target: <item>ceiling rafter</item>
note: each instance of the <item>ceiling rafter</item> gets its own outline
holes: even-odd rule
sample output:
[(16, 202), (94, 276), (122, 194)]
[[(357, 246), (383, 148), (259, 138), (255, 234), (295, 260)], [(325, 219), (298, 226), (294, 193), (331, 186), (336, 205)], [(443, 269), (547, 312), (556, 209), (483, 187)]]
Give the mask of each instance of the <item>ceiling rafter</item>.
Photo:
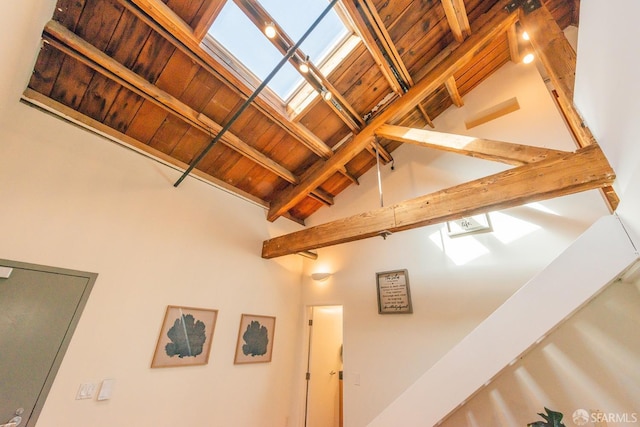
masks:
[[(55, 21), (49, 21), (45, 26), (43, 36), (45, 41), (60, 50), (80, 61), (102, 75), (113, 80), (155, 104), (169, 113), (181, 119), (205, 133), (216, 135), (223, 127), (205, 115), (194, 110), (176, 98), (157, 87), (114, 60), (107, 55), (79, 37), (62, 25)], [(297, 176), (261, 152), (257, 150), (232, 133), (227, 131), (220, 140), (223, 144), (256, 163), (292, 184), (296, 184), (301, 180)], [(332, 196), (318, 188), (312, 191), (310, 195), (328, 205), (333, 205)]]
[[(213, 59), (209, 52), (205, 51), (201, 45), (200, 40), (196, 38), (191, 28), (165, 4), (159, 0), (116, 0), (136, 16), (160, 34), (182, 52), (201, 66), (221, 80), (232, 90), (245, 99), (249, 97), (253, 90), (240, 80), (220, 62)], [(297, 123), (290, 121), (287, 114), (282, 106), (277, 106), (261, 97), (257, 97), (254, 104), (259, 110), (269, 117), (291, 136), (304, 145), (316, 155), (323, 156), (332, 150), (318, 138), (308, 138), (305, 133), (300, 131)]]
[(384, 124), (393, 122), (414, 108), (427, 96), (443, 84), (458, 68), (472, 60), (486, 44), (496, 36), (505, 32), (517, 20), (517, 13), (507, 14), (503, 9), (505, 2), (500, 2), (488, 12), (490, 16), (486, 24), (468, 38), (456, 49), (433, 68), (425, 77), (409, 90), (392, 105), (373, 118), (365, 128), (351, 140), (340, 148), (333, 157), (328, 160), (323, 167), (302, 181), (296, 186), (290, 186), (281, 192), (277, 199), (273, 201), (267, 217), (269, 221), (273, 221), (285, 213), (305, 197), (313, 189), (317, 187), (340, 168), (352, 159), (373, 141), (375, 130)]
[(378, 45), (373, 33), (369, 29), (368, 24), (361, 12), (362, 6), (358, 0), (340, 0), (342, 5), (352, 21), (358, 34), (378, 67), (393, 91), (397, 94), (401, 95), (404, 91), (399, 82), (392, 68), (383, 51)]
[(272, 258), (320, 248), (406, 230), (488, 212), (608, 186), (614, 181), (615, 175), (599, 146), (594, 144), (574, 152), (517, 167), (506, 171), (393, 205), (309, 228), (272, 239), (263, 242), (262, 258)]
[(464, 103), (458, 89), (456, 81), (453, 75), (445, 80), (445, 86), (453, 103), (457, 107), (463, 107)]
[(449, 26), (456, 41), (461, 42), (470, 35), (471, 31), (470, 25), (463, 0), (441, 0)]
[(193, 30), (194, 37), (198, 40), (202, 40), (206, 35), (209, 29), (220, 12), (227, 0), (210, 0), (206, 6), (203, 12), (198, 14), (201, 18), (199, 21), (190, 23)]

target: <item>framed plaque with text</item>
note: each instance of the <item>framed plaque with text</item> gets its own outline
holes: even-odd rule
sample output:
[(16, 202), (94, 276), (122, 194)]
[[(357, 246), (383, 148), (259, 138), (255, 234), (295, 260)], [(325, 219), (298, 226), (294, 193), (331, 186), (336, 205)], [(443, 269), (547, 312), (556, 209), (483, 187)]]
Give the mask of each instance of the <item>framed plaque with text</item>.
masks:
[(411, 300), (408, 273), (406, 269), (404, 270), (399, 270), (376, 273), (378, 308), (379, 314), (392, 314), (413, 313)]

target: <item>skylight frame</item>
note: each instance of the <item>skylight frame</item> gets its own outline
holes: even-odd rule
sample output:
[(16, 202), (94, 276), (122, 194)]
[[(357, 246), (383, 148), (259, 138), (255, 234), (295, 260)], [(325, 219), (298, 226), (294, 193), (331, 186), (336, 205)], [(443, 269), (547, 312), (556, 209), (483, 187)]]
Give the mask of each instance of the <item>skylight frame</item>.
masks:
[[(334, 12), (346, 30), (344, 35), (330, 46), (327, 53), (321, 61), (310, 59), (317, 71), (321, 73), (323, 79), (343, 61), (350, 52), (354, 50), (361, 40), (356, 33), (354, 27), (342, 5), (338, 2), (334, 7)], [(290, 113), (294, 112), (299, 113), (301, 109), (300, 104), (304, 104), (303, 108), (309, 105), (311, 101), (320, 94), (305, 78), (301, 73), (301, 77), (286, 97), (282, 99), (268, 84), (259, 96), (279, 106)], [(262, 80), (220, 42), (208, 32), (203, 39), (203, 46), (207, 48), (213, 56), (220, 60), (230, 71), (249, 87), (256, 88), (261, 84)], [(261, 29), (252, 23), (262, 34)], [(266, 41), (272, 42), (265, 36)], [(288, 66), (294, 66), (290, 62)], [(283, 55), (278, 51), (278, 55)], [(303, 91), (304, 95), (300, 96)]]

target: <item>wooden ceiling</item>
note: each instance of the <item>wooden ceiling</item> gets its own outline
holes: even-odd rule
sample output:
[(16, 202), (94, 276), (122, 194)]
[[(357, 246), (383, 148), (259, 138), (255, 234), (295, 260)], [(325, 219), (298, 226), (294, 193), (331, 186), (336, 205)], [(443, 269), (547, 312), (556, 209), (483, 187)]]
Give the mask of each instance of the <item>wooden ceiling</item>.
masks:
[[(327, 226), (328, 233), (316, 227), (266, 242), (262, 256), (274, 257), (379, 234), (383, 230), (400, 230), (492, 209), (594, 188), (604, 188), (613, 209), (617, 201), (609, 186), (614, 176), (588, 129), (572, 107), (575, 55), (560, 30), (577, 23), (580, 0), (337, 0), (338, 11), (361, 41), (334, 69), (323, 76), (321, 64), (311, 64), (311, 72), (304, 76), (314, 90), (327, 89), (335, 95), (328, 101), (317, 95), (301, 112), (284, 103), (267, 88), (256, 94), (261, 82), (247, 73), (206, 37), (207, 30), (221, 10), (226, 0), (59, 0), (51, 19), (43, 30), (43, 43), (23, 98), (29, 103), (54, 112), (186, 171), (176, 185), (191, 173), (267, 208), (270, 222), (282, 216), (301, 223), (323, 206), (332, 206), (334, 197), (350, 185), (357, 185), (359, 177), (380, 161), (391, 162), (394, 149), (407, 142), (511, 163), (526, 176), (539, 176), (546, 166), (561, 173), (533, 188), (522, 189), (511, 174), (499, 178), (500, 192), (486, 192), (486, 183), (469, 183), (465, 189), (491, 193), (487, 199), (467, 197), (441, 212), (423, 210), (434, 203), (423, 200), (403, 207), (411, 218), (404, 222), (375, 220), (385, 215), (398, 216), (395, 207), (385, 208), (386, 213), (369, 213), (364, 220), (352, 218)], [(524, 27), (532, 37), (531, 43), (548, 72), (560, 105), (581, 149), (574, 154), (536, 149), (491, 141), (479, 141), (462, 149), (448, 144), (442, 134), (413, 132), (433, 127), (432, 120), (452, 105), (462, 106), (464, 96), (508, 61), (518, 61), (526, 43), (518, 35)], [(258, 26), (270, 18), (257, 0), (227, 0), (235, 2)], [(284, 55), (296, 43), (280, 29), (273, 42)], [(291, 62), (298, 65), (304, 53), (291, 50)], [(513, 153), (529, 152), (526, 159)]]

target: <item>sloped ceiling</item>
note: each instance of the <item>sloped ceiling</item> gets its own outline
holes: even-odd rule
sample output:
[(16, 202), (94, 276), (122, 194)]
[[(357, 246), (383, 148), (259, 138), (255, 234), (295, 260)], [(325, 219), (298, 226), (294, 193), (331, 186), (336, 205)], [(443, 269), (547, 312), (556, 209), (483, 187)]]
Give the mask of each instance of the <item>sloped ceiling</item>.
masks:
[[(615, 175), (572, 105), (575, 56), (560, 29), (578, 22), (579, 1), (421, 0), (382, 1), (370, 0), (337, 0), (335, 6), (357, 39), (355, 47), (328, 72), (325, 65), (311, 63), (311, 72), (304, 75), (310, 96), (305, 107), (285, 103), (267, 88), (257, 92), (262, 83), (243, 69), (205, 35), (224, 5), (225, 0), (59, 0), (51, 20), (43, 30), (43, 43), (23, 98), (28, 102), (57, 113), (186, 171), (174, 186), (191, 174), (212, 182), (268, 209), (268, 221), (283, 216), (301, 223), (323, 206), (332, 206), (335, 197), (379, 161), (391, 162), (394, 150), (403, 143), (413, 143), (509, 163), (519, 172), (496, 177), (499, 187), (487, 192), (483, 182), (468, 183), (467, 196), (454, 200), (446, 212), (433, 211), (431, 200), (445, 196), (436, 195), (354, 219), (311, 229), (264, 244), (263, 257), (274, 257), (379, 234), (383, 229), (397, 231), (470, 214), (593, 188), (604, 188), (613, 208), (618, 201), (609, 187)], [(442, 134), (418, 132), (433, 127), (432, 120), (452, 105), (462, 106), (464, 96), (508, 61), (519, 61), (523, 52), (531, 47), (539, 54), (558, 95), (558, 101), (574, 133), (580, 152), (564, 153), (490, 141), (478, 141), (464, 147), (452, 146)], [(281, 27), (272, 43), (297, 66), (305, 56)], [(233, 0), (258, 27), (271, 18), (258, 0)], [(539, 183), (535, 188), (523, 188), (522, 182), (535, 176)], [(530, 43), (519, 37), (524, 28), (533, 36)], [(330, 101), (319, 95), (324, 89), (334, 94)]]

